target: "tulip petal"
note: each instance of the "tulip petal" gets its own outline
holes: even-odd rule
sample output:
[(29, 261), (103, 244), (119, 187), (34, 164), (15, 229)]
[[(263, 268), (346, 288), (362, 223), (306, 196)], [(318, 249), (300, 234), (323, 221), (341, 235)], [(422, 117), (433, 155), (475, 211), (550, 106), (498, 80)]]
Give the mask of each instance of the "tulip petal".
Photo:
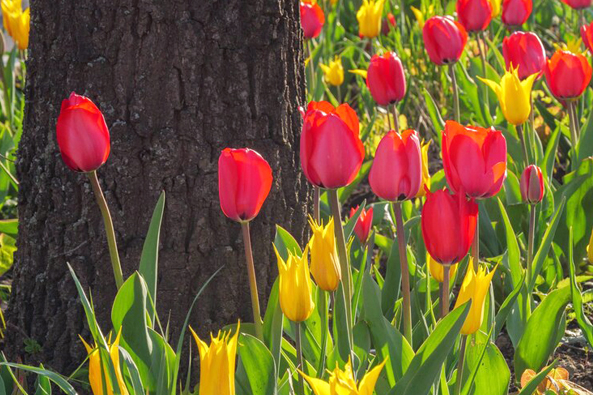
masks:
[(299, 374), (307, 381), (313, 390), (314, 394), (317, 395), (331, 395), (329, 383), (319, 379), (310, 377), (306, 375), (302, 372), (299, 369)]
[(372, 395), (374, 391), (376, 383), (381, 372), (387, 361), (386, 359), (366, 374), (363, 378), (360, 383), (359, 390), (359, 395)]

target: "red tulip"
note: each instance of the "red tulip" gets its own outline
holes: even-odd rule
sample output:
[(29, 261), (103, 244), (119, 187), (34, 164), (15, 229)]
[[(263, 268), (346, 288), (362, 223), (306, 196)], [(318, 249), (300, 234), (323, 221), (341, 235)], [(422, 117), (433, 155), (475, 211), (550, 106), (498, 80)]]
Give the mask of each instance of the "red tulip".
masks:
[(313, 184), (319, 187), (330, 189), (339, 188), (350, 184), (358, 174), (364, 158), (364, 148), (359, 136), (359, 120), (353, 109), (347, 104), (342, 104), (336, 108), (326, 101), (310, 102), (305, 116), (301, 135), (300, 146), (301, 164), (306, 177)]
[(530, 165), (523, 171), (520, 182), (520, 189), (523, 200), (531, 204), (539, 203), (543, 198), (545, 188), (541, 169), (538, 166)]
[[(373, 209), (372, 207), (367, 210), (363, 208), (357, 221), (354, 228), (354, 231), (361, 243), (366, 243), (369, 237), (372, 226), (373, 220)], [(350, 219), (354, 215), (359, 208), (357, 205), (356, 208), (351, 208), (350, 215)]]
[(459, 21), (468, 32), (484, 31), (488, 26), (491, 20), (493, 11), (491, 3), (489, 0), (457, 0), (456, 8)]
[(544, 71), (547, 83), (553, 95), (561, 100), (579, 97), (585, 90), (590, 82), (593, 70), (590, 65), (587, 59), (584, 55), (562, 50), (557, 50), (552, 57), (547, 62)]
[(62, 101), (61, 110), (56, 124), (57, 140), (63, 161), (70, 169), (80, 172), (90, 172), (96, 170), (106, 162), (110, 152), (110, 135), (102, 113), (90, 99), (72, 92), (69, 98)]
[(518, 67), (518, 76), (522, 80), (535, 73), (539, 73), (538, 78), (540, 78), (543, 73), (546, 61), (546, 56), (544, 47), (538, 36), (535, 33), (518, 31), (503, 39), (503, 54), (507, 70)]
[(520, 26), (524, 24), (527, 20), (532, 12), (532, 0), (504, 0), (503, 3), (502, 20), (505, 25), (510, 26)]
[(270, 191), (273, 179), (270, 164), (257, 152), (248, 148), (238, 149), (225, 148), (221, 153), (218, 163), (219, 195), (221, 208), (224, 214), (231, 219), (238, 222), (250, 221), (257, 216)]
[(473, 240), (477, 223), (478, 206), (473, 199), (468, 200), (463, 193), (452, 195), (445, 190), (440, 190), (433, 193), (427, 191), (427, 197), (422, 210), (421, 225), (423, 237), (427, 251), (437, 262), (447, 265), (457, 263), (466, 256)]
[(396, 28), (397, 26), (396, 20), (394, 15), (392, 13), (388, 13), (387, 18), (382, 21), (382, 34), (387, 36), (391, 30)]
[(387, 52), (381, 56), (379, 55), (374, 55), (371, 60), (367, 73), (367, 77), (366, 82), (375, 101), (380, 105), (385, 106), (402, 100), (406, 92), (406, 81), (402, 63), (398, 56), (393, 52)]
[(587, 25), (583, 25), (581, 28), (581, 36), (584, 43), (590, 53), (593, 53), (593, 21), (591, 24)]
[(493, 128), (467, 127), (453, 121), (447, 121), (445, 129), (442, 133), (442, 155), (445, 174), (450, 188), (456, 193), (464, 192), (471, 198), (485, 198), (493, 196), (499, 192), (506, 177), (507, 150), (506, 141), (502, 133)]
[(414, 130), (406, 130), (400, 135), (393, 130), (384, 136), (378, 146), (369, 176), (369, 181), (371, 188), (376, 195), (385, 200), (392, 201), (398, 201), (413, 198), (419, 191), (422, 180), (422, 158), (420, 145), (417, 134)]
[(300, 1), (300, 9), (301, 23), (304, 33), (305, 38), (313, 38), (317, 37), (320, 33), (323, 26), (325, 22), (325, 16), (322, 10), (318, 4), (307, 1)]
[(467, 41), (467, 32), (463, 26), (449, 17), (435, 16), (426, 21), (423, 28), (423, 40), (428, 54), (431, 61), (437, 65), (442, 65), (454, 63), (458, 61), (463, 51)]
[(561, 1), (569, 6), (574, 9), (578, 10), (590, 7), (592, 3), (592, 0), (561, 0)]

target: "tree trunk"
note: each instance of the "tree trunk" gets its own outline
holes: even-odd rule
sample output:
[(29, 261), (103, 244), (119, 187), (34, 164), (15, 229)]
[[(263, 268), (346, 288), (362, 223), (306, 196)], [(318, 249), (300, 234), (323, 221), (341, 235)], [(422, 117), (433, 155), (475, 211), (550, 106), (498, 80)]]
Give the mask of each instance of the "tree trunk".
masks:
[(71, 263), (86, 289), (90, 289), (103, 330), (110, 331), (110, 309), (115, 289), (102, 219), (86, 176), (69, 171), (61, 160), (55, 136), (55, 125), (62, 101), (72, 90), (91, 98), (103, 112), (112, 135), (112, 152), (106, 165), (97, 171), (114, 219), (125, 277), (136, 271), (152, 211), (162, 189), (167, 192), (167, 200), (161, 237), (158, 309), (163, 322), (170, 318), (174, 341), (195, 293), (221, 265), (226, 267), (208, 288), (192, 314), (191, 325), (203, 334), (232, 322), (252, 320), (240, 225), (225, 218), (218, 202), (217, 159), (223, 147), (250, 147), (261, 153), (272, 165), (275, 182), (259, 216), (252, 223), (256, 270), (262, 301), (269, 292), (277, 272), (272, 246), (276, 222), (290, 230), (301, 242), (305, 236), (308, 187), (300, 169), (298, 141), (302, 122), (297, 106), (304, 104), (304, 75), (298, 2), (290, 0), (34, 0), (31, 9), (31, 31), (24, 131), (18, 154), (17, 170), (20, 181), (19, 204), (20, 225), (12, 294), (8, 315), (8, 335), (5, 348), (11, 360), (20, 358), (29, 363), (40, 362), (67, 374), (81, 362), (85, 352), (77, 334), (89, 336), (80, 302), (66, 264)]

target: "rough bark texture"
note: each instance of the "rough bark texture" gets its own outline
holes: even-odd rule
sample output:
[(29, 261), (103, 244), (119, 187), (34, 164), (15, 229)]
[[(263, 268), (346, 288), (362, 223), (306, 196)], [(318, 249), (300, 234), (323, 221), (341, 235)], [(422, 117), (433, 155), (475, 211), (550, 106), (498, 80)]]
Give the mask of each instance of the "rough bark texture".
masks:
[[(77, 334), (88, 334), (75, 288), (65, 264), (71, 262), (86, 289), (91, 289), (99, 317), (106, 330), (115, 289), (101, 217), (86, 176), (69, 171), (61, 160), (55, 137), (55, 125), (61, 102), (72, 91), (91, 97), (103, 112), (112, 135), (112, 155), (98, 173), (113, 215), (125, 276), (137, 269), (144, 236), (159, 193), (164, 189), (168, 194), (161, 240), (158, 305), (161, 317), (179, 327), (198, 288), (223, 264), (225, 268), (200, 301), (190, 323), (203, 333), (239, 319), (252, 321), (240, 226), (224, 217), (218, 203), (217, 162), (220, 151), (226, 146), (255, 148), (270, 162), (275, 178), (271, 194), (252, 226), (257, 276), (262, 300), (268, 292), (277, 272), (271, 246), (277, 222), (303, 240), (308, 186), (300, 170), (298, 144), (301, 121), (297, 106), (303, 104), (304, 82), (298, 2), (290, 0), (34, 0), (31, 9), (32, 23), (26, 92), (26, 115), (18, 162), (20, 227), (12, 296), (8, 313), (9, 329), (5, 347), (12, 361), (21, 356), (27, 363), (39, 361), (66, 374), (83, 360), (84, 351)], [(25, 351), (25, 339), (35, 340), (43, 349), (34, 355)]]

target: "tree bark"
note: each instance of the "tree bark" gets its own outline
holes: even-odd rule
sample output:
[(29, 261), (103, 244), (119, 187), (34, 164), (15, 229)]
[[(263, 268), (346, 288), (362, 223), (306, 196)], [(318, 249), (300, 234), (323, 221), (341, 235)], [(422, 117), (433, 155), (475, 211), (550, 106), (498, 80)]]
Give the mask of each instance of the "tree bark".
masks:
[[(269, 292), (277, 272), (272, 246), (276, 223), (290, 230), (301, 241), (305, 238), (308, 186), (300, 169), (298, 140), (302, 121), (297, 107), (304, 104), (304, 72), (298, 2), (289, 0), (34, 0), (31, 7), (31, 34), (26, 91), (26, 116), (18, 156), (20, 226), (5, 348), (11, 360), (21, 359), (29, 363), (41, 362), (66, 374), (80, 364), (85, 353), (77, 334), (89, 336), (80, 302), (65, 263), (71, 263), (86, 289), (91, 289), (96, 311), (106, 333), (110, 328), (110, 310), (115, 288), (102, 219), (86, 176), (69, 171), (61, 160), (54, 132), (61, 102), (72, 90), (89, 97), (102, 109), (111, 132), (113, 153), (98, 172), (114, 221), (125, 277), (136, 271), (152, 211), (161, 191), (166, 190), (167, 200), (161, 237), (158, 308), (162, 320), (170, 319), (174, 342), (197, 289), (221, 266), (226, 266), (199, 301), (190, 323), (203, 334), (239, 320), (252, 321), (240, 226), (224, 217), (218, 202), (217, 159), (224, 147), (253, 147), (271, 163), (275, 180), (269, 197), (252, 226), (256, 269), (262, 301)], [(38, 352), (25, 351), (25, 342), (42, 346)]]

